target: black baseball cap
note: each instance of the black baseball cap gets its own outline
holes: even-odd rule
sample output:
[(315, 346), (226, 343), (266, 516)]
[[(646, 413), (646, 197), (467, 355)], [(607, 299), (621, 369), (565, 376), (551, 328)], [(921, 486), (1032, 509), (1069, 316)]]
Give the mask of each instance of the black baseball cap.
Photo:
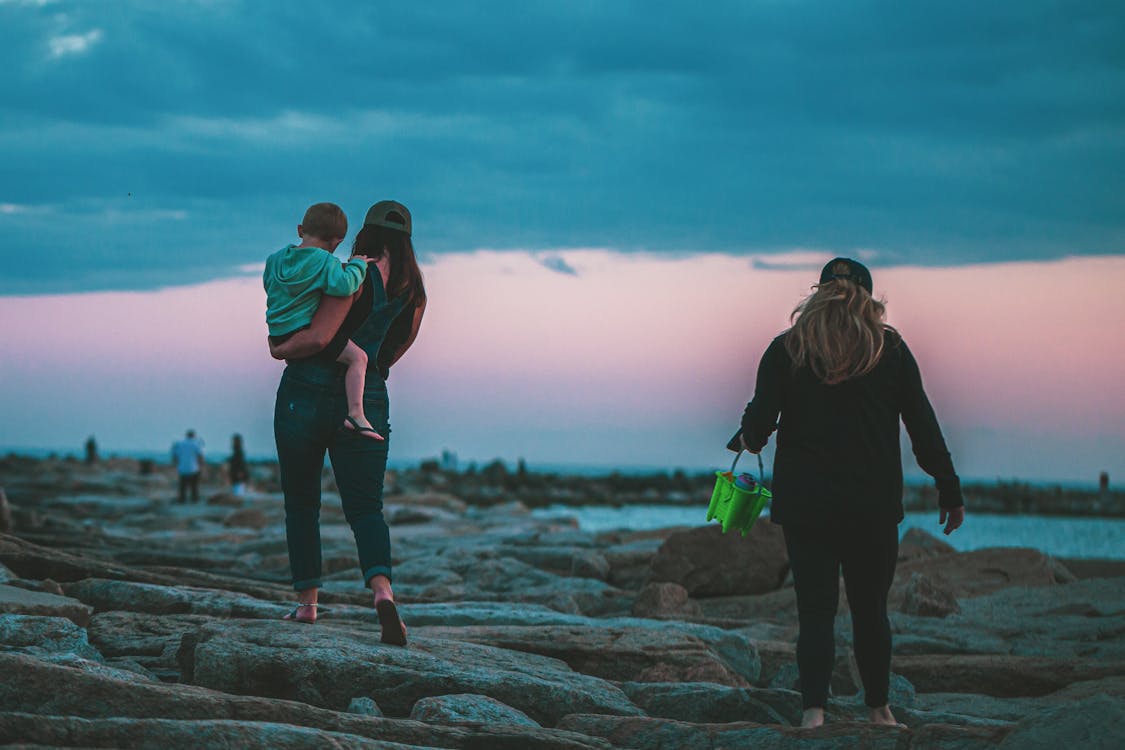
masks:
[(410, 211), (403, 204), (390, 200), (385, 200), (372, 205), (365, 216), (364, 225), (373, 225), (387, 227), (405, 232), (408, 236), (411, 235), (412, 227)]
[[(836, 279), (847, 279), (862, 286), (869, 294), (873, 294), (873, 285), (870, 271), (862, 264), (857, 261), (847, 258), (838, 257), (828, 262), (821, 271), (819, 283), (824, 284)], [(847, 268), (838, 267), (842, 264)]]

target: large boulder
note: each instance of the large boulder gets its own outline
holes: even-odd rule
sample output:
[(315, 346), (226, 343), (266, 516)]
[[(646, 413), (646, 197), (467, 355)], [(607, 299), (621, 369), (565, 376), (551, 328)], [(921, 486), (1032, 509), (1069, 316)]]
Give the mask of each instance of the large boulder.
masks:
[(917, 527), (912, 527), (905, 532), (899, 544), (898, 560), (902, 562), (920, 559), (927, 559), (953, 553), (956, 551), (951, 545), (935, 536)]
[(461, 692), (486, 695), (518, 709), (545, 726), (553, 725), (563, 714), (582, 711), (631, 716), (640, 712), (618, 688), (603, 680), (575, 672), (559, 660), (482, 645), (419, 636), (413, 627), (410, 648), (381, 645), (374, 627), (360, 629), (319, 623), (314, 627), (300, 627), (284, 622), (231, 620), (212, 623), (185, 637), (179, 658), (185, 682), (227, 692), (293, 700), (342, 711), (358, 693), (373, 698), (389, 717), (407, 717), (418, 699)]
[[(224, 693), (190, 685), (128, 681), (36, 660), (30, 656), (0, 652), (0, 669), (6, 676), (0, 683), (0, 705), (5, 713), (0, 713), (0, 736), (9, 741), (51, 746), (148, 747), (201, 747), (200, 738), (209, 737), (215, 747), (284, 748), (365, 746), (383, 748), (495, 748), (499, 750), (609, 750), (609, 743), (568, 732), (517, 726), (495, 727), (455, 727), (331, 711), (292, 701)], [(379, 742), (374, 745), (331, 744), (340, 735), (354, 735)], [(305, 730), (292, 735), (257, 730), (274, 723)], [(209, 735), (211, 722), (228, 732)], [(198, 726), (200, 735), (190, 736), (187, 731)]]
[(788, 571), (788, 562), (783, 533), (780, 527), (763, 519), (756, 523), (746, 538), (737, 533), (722, 533), (721, 527), (715, 524), (680, 531), (668, 537), (651, 560), (651, 581), (679, 583), (694, 597), (725, 596), (744, 594), (760, 594), (778, 590)]
[(1125, 675), (1125, 661), (1109, 662), (1094, 662), (1036, 657), (993, 654), (989, 655), (895, 655), (892, 660), (892, 670), (906, 677), (918, 692), (969, 692), (1001, 697), (1042, 696), (1059, 690), (1075, 682)]
[(979, 596), (1012, 587), (1027, 587), (1050, 586), (1061, 583), (1069, 583), (1075, 580), (1062, 564), (1036, 549), (1014, 548), (987, 548), (973, 551), (912, 560), (899, 565), (889, 598), (894, 608), (900, 607), (912, 574), (916, 572), (924, 574), (958, 598)]

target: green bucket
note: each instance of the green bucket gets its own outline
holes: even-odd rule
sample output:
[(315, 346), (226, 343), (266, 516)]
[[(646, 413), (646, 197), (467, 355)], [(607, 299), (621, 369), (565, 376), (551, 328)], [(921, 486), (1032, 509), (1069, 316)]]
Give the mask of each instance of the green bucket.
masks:
[(759, 477), (752, 489), (744, 489), (735, 484), (735, 469), (742, 452), (736, 455), (730, 471), (716, 471), (716, 480), (707, 513), (707, 521), (718, 520), (724, 533), (731, 529), (739, 530), (745, 537), (772, 498), (770, 491), (763, 485), (764, 469), (760, 455), (758, 455)]

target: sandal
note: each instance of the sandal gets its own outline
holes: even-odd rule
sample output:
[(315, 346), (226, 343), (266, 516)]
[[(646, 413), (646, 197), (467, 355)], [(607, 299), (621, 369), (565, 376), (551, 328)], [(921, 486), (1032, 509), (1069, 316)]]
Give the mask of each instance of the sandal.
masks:
[(402, 646), (407, 646), (406, 628), (399, 615), (395, 602), (391, 599), (382, 599), (375, 602), (375, 607), (381, 627), (381, 642), (391, 645)]
[[(299, 604), (288, 614), (283, 617), (283, 620), (300, 622), (306, 624), (315, 624), (318, 613), (318, 604), (313, 603), (309, 604)], [(328, 608), (319, 608), (319, 613), (326, 613), (330, 611)]]
[(344, 417), (347, 425), (342, 427), (341, 430), (355, 432), (364, 437), (368, 437), (375, 440), (382, 441), (386, 439), (381, 435), (372, 427), (364, 427), (354, 418), (349, 415)]

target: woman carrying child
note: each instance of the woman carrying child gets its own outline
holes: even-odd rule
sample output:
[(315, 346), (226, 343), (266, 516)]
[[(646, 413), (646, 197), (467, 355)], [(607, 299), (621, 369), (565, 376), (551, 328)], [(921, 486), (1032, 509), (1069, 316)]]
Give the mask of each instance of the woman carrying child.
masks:
[(960, 483), (936, 418), (923, 388), (918, 366), (898, 331), (884, 323), (885, 305), (872, 297), (871, 272), (855, 260), (837, 258), (825, 265), (814, 291), (792, 312), (793, 326), (773, 340), (760, 361), (753, 400), (746, 407), (739, 432), (727, 448), (758, 453), (776, 428), (778, 434), (773, 475), (771, 521), (783, 526), (797, 602), (799, 626), (797, 658), (804, 709), (802, 727), (822, 725), (834, 658), (834, 625), (841, 568), (853, 623), (853, 647), (872, 723), (896, 724), (888, 704), (891, 640), (886, 601), (897, 563), (898, 524), (903, 518), (899, 419), (906, 425), (920, 467), (936, 479), (941, 522), (947, 535), (962, 525), (964, 514)]
[[(391, 366), (406, 352), (417, 336), (426, 305), (426, 293), (411, 242), (412, 222), (407, 207), (392, 201), (381, 201), (370, 208), (353, 244), (353, 257), (370, 258), (365, 280), (353, 298), (323, 296), (309, 327), (295, 333), (282, 343), (270, 342), (271, 355), (288, 361), (276, 397), (274, 426), (286, 512), (286, 528), (292, 578), (299, 604), (287, 618), (311, 624), (316, 621), (318, 590), (322, 582), (319, 514), (324, 453), (329, 454), (346, 519), (354, 532), (364, 584), (371, 589), (381, 625), (383, 643), (406, 644), (406, 629), (397, 611), (391, 586), (391, 556), (389, 530), (382, 512), (382, 493), (390, 440), (389, 403), (385, 379)], [(361, 430), (341, 428), (348, 410), (344, 368), (324, 348), (340, 334), (357, 346), (368, 362), (362, 400), (364, 416), (383, 440), (369, 439)]]

